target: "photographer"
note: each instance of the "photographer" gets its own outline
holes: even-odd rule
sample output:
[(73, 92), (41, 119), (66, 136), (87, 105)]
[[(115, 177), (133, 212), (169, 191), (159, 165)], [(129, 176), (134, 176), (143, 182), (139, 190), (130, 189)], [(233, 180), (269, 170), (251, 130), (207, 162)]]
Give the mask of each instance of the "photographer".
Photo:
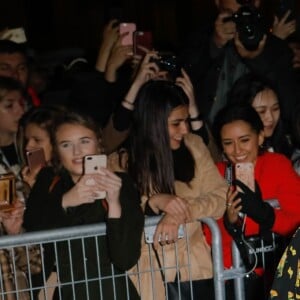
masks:
[(289, 120), (292, 108), (296, 100), (296, 86), (292, 71), (292, 59), (293, 55), (286, 43), (269, 32), (264, 24), (264, 19), (259, 9), (261, 0), (215, 0), (217, 11), (215, 19), (196, 33), (192, 34), (181, 50), (181, 58), (185, 65), (189, 65), (188, 72), (193, 82), (200, 111), (204, 114), (208, 124), (212, 123), (217, 112), (227, 103), (226, 94), (236, 80), (241, 76), (250, 71), (257, 75), (264, 75), (277, 87), (282, 99), (282, 112), (284, 121)]

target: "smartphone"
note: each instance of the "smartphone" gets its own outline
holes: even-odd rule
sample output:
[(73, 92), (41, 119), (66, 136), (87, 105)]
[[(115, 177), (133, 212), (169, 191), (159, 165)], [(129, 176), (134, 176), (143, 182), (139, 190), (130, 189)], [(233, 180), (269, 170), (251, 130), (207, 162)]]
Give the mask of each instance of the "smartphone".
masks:
[(146, 53), (137, 46), (141, 46), (147, 48), (148, 50), (152, 50), (153, 48), (153, 41), (152, 32), (148, 31), (135, 31), (133, 34), (133, 38), (134, 54), (144, 56), (145, 54)]
[[(84, 173), (87, 174), (103, 174), (100, 169), (102, 167), (107, 167), (107, 156), (105, 155), (89, 155), (84, 157)], [(94, 199), (104, 199), (106, 196), (106, 192), (104, 191), (97, 191), (97, 195)], [(86, 185), (90, 185), (91, 186), (95, 185), (95, 183), (93, 179), (91, 179), (86, 181)]]
[(12, 209), (13, 209), (13, 202), (15, 198), (16, 194), (16, 190), (15, 177), (13, 174), (1, 174), (0, 177), (0, 210), (3, 211), (8, 211)]
[[(253, 163), (249, 163), (237, 163), (235, 166), (235, 179), (237, 179), (242, 182), (247, 186), (253, 191), (255, 191), (255, 186), (254, 171), (254, 167)], [(241, 192), (242, 192), (239, 188), (238, 186), (237, 189)]]
[(128, 34), (122, 38), (122, 45), (127, 46), (133, 45), (133, 34), (136, 30), (136, 24), (134, 23), (120, 23), (119, 26), (119, 33), (122, 34), (126, 32)]
[(46, 162), (44, 150), (43, 148), (35, 148), (37, 149), (33, 149), (26, 151), (26, 154), (27, 164), (30, 170), (31, 171), (32, 171), (37, 168), (37, 167), (46, 165)]
[(27, 42), (27, 40), (24, 28), (20, 27), (19, 28), (9, 29), (4, 33), (1, 39), (7, 39), (12, 41), (16, 43), (23, 43)]

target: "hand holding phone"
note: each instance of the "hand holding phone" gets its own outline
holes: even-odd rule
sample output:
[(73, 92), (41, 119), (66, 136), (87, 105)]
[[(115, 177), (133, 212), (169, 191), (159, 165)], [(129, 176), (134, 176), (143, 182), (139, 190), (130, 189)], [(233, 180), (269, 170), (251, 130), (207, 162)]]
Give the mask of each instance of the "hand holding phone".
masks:
[[(84, 159), (84, 174), (103, 174), (103, 172), (101, 172), (101, 167), (107, 168), (107, 156), (105, 155), (86, 155)], [(97, 191), (97, 195), (94, 199), (104, 199), (106, 196), (106, 192), (104, 191)], [(96, 184), (94, 180), (92, 179), (91, 179), (86, 181), (86, 185), (94, 186)]]

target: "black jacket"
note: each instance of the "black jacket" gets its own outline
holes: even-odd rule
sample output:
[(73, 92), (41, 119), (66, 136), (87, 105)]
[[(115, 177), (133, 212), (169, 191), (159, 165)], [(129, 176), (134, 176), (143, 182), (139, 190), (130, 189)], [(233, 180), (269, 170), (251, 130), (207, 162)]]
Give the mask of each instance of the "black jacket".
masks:
[[(57, 266), (61, 283), (90, 279), (99, 277), (99, 271), (101, 276), (110, 276), (114, 273), (115, 294), (114, 296), (113, 279), (101, 280), (102, 292), (101, 297), (99, 281), (95, 280), (88, 283), (89, 299), (127, 299), (126, 292), (126, 277), (120, 275), (137, 263), (140, 255), (140, 244), (144, 221), (144, 217), (140, 205), (140, 197), (129, 176), (124, 173), (117, 173), (122, 179), (122, 186), (120, 194), (122, 214), (120, 219), (107, 219), (107, 212), (105, 207), (99, 199), (93, 203), (85, 204), (65, 210), (61, 207), (62, 195), (74, 185), (69, 175), (63, 174), (49, 193), (49, 187), (53, 181), (54, 175), (51, 169), (47, 168), (42, 170), (28, 200), (24, 221), (24, 225), (27, 230), (39, 230), (105, 222), (107, 227), (107, 236), (85, 238), (83, 244), (81, 240), (72, 240), (70, 244), (71, 248), (70, 254), (67, 241), (57, 242)], [(71, 284), (62, 287), (62, 299), (75, 299), (74, 292), (77, 299), (88, 299), (85, 284), (76, 283), (73, 291)], [(140, 299), (132, 283), (128, 280), (130, 299)], [(85, 277), (84, 261), (87, 273)], [(111, 262), (114, 267), (112, 271)]]

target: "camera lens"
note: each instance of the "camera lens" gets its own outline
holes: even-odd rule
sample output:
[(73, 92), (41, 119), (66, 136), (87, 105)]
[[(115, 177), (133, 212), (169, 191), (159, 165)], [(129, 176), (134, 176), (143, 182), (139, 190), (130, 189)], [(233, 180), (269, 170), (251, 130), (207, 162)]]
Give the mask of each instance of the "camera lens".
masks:
[(253, 50), (257, 49), (258, 45), (262, 38), (264, 34), (264, 29), (262, 17), (259, 11), (253, 6), (242, 6), (234, 15), (233, 13), (232, 19), (236, 24), (237, 30), (239, 34), (239, 38), (245, 48), (249, 50)]

